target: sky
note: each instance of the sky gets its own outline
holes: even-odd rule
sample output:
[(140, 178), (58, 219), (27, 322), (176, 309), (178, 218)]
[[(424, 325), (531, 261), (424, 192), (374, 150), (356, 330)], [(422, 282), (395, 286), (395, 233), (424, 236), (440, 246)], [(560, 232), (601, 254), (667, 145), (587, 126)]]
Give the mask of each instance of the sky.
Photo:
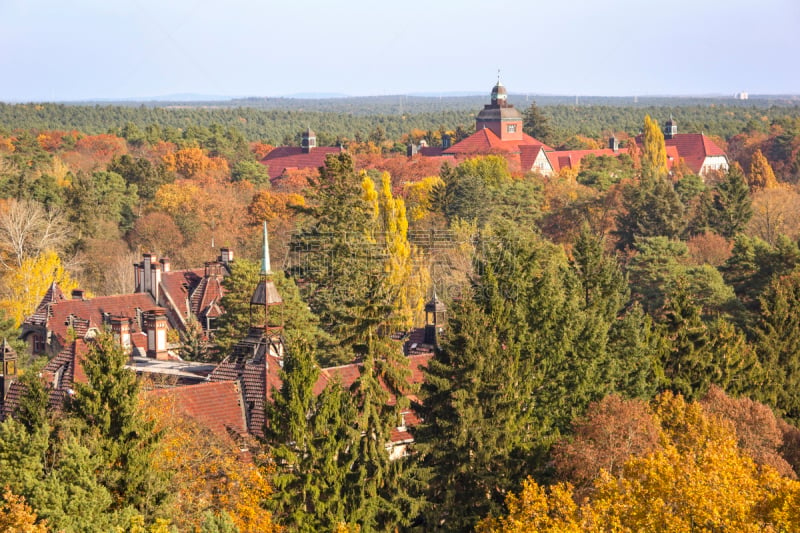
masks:
[(17, 102), (136, 98), (189, 94), (237, 97), (309, 94), (373, 95), (462, 92), (489, 93), (499, 73), (510, 93), (607, 96), (769, 94), (800, 94), (800, 1), (796, 0), (539, 0), (429, 0), (425, 2), (386, 2), (379, 0), (223, 0), (0, 0), (0, 101)]

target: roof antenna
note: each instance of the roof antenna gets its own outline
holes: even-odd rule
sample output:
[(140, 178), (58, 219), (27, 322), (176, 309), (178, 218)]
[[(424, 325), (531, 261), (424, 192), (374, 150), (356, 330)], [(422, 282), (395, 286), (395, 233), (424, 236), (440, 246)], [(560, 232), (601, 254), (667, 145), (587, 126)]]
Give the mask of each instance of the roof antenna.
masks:
[(497, 80), (498, 86), (500, 83), (500, 72), (501, 72), (499, 68), (498, 67), (497, 76)]

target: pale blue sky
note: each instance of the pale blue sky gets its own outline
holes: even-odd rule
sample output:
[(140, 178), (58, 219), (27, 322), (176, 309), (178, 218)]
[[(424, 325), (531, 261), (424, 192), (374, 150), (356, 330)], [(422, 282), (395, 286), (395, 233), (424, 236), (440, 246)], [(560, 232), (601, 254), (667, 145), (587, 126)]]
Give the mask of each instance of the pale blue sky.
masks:
[(336, 93), (366, 95), (462, 91), (489, 92), (499, 67), (509, 91), (536, 94), (620, 95), (770, 93), (800, 93), (800, 0), (588, 0), (524, 1), (430, 0), (424, 2), (261, 0), (0, 0), (0, 101), (38, 101), (159, 96), (180, 93), (240, 96), (272, 96), (302, 93)]

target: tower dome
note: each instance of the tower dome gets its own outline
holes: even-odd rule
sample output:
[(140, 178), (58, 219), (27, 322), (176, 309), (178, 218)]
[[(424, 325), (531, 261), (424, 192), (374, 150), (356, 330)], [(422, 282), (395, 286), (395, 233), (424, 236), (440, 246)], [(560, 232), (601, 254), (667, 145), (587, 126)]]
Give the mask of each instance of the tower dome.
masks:
[(498, 80), (497, 84), (493, 87), (491, 95), (491, 105), (498, 105), (504, 108), (507, 104), (507, 91), (504, 85)]

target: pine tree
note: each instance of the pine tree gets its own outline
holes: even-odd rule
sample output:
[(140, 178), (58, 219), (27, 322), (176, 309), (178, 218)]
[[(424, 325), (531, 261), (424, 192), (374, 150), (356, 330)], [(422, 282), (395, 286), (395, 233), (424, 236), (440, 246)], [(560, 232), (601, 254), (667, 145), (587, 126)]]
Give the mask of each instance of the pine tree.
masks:
[(384, 273), (384, 251), (367, 233), (375, 215), (374, 206), (364, 200), (363, 178), (355, 172), (353, 159), (348, 153), (328, 156), (325, 167), (321, 168), (319, 180), (314, 180), (308, 207), (297, 208), (309, 217), (305, 230), (293, 236), (291, 246), (297, 259), (290, 274), (304, 280), (303, 294), (312, 310), (320, 319), (320, 326), (335, 337), (342, 358), (346, 360), (352, 357), (352, 347), (363, 343), (362, 318), (367, 307), (381, 315), (370, 327), (376, 327), (385, 321), (389, 311), (388, 300), (393, 296), (380, 288)]
[(622, 200), (623, 210), (617, 217), (617, 229), (615, 233), (618, 237), (617, 247), (623, 250), (632, 246), (638, 238), (662, 236), (674, 239), (679, 238), (688, 224), (684, 216), (685, 208), (670, 182), (665, 177), (656, 177), (652, 179), (643, 179), (639, 185), (627, 185), (622, 192)]
[(402, 412), (410, 407), (406, 394), (411, 391), (408, 382), (410, 372), (408, 361), (396, 344), (384, 339), (374, 339), (369, 343), (370, 349), (360, 367), (360, 376), (351, 389), (357, 410), (354, 426), (358, 435), (353, 451), (353, 463), (345, 485), (343, 493), (354, 511), (348, 522), (358, 523), (365, 531), (393, 531), (398, 526), (408, 527), (419, 514), (424, 501), (419, 493), (421, 489), (417, 482), (417, 458), (407, 456), (392, 458), (390, 454), (392, 432), (399, 424)]

